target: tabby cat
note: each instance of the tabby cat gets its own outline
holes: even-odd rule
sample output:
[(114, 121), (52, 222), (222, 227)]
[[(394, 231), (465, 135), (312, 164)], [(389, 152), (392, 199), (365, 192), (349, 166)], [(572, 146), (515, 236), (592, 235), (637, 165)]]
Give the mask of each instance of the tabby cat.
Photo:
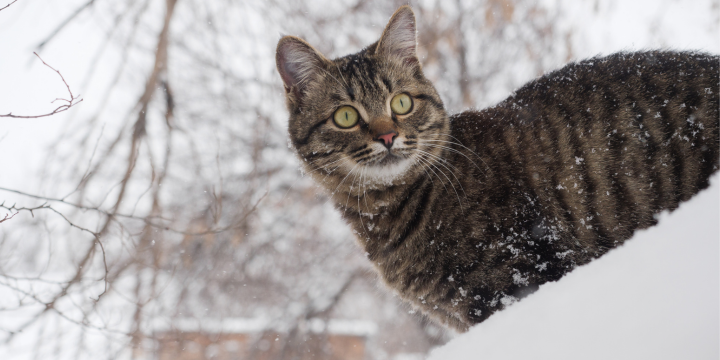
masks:
[(718, 169), (719, 137), (719, 56), (690, 52), (653, 51), (616, 54), (573, 63), (530, 82), (495, 107), (448, 116), (436, 89), (424, 75), (416, 53), (416, 21), (410, 6), (402, 6), (392, 16), (379, 41), (357, 53), (330, 61), (299, 37), (285, 36), (279, 42), (276, 55), (277, 68), (285, 85), (290, 139), (306, 170), (329, 194), (386, 284), (423, 313), (461, 332), (537, 289), (542, 283), (558, 280), (569, 271), (600, 256), (630, 238), (635, 230), (654, 225), (657, 212), (674, 208), (708, 185), (709, 176)]

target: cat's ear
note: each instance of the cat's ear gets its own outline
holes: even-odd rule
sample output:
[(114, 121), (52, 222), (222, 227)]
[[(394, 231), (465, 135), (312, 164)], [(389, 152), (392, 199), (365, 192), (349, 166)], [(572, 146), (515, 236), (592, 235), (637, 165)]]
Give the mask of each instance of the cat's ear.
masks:
[(306, 88), (320, 73), (330, 61), (326, 59), (323, 55), (302, 39), (292, 36), (285, 36), (278, 42), (276, 53), (276, 63), (277, 69), (283, 81), (286, 93), (293, 104), (297, 106), (301, 104)]
[(416, 51), (417, 46), (415, 17), (412, 8), (408, 5), (404, 5), (397, 10), (392, 16), (385, 28), (376, 48), (376, 53), (390, 57), (396, 57), (404, 61), (409, 64), (417, 64), (418, 62)]

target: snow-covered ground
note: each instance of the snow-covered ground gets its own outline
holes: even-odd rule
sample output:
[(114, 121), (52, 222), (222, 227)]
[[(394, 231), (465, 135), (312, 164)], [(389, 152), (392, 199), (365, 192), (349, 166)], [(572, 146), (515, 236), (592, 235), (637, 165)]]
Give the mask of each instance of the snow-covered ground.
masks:
[(637, 232), (631, 240), (597, 260), (579, 268), (557, 282), (545, 284), (534, 294), (502, 311), (431, 353), (429, 360), (462, 359), (666, 359), (720, 359), (719, 307), (720, 283), (719, 255), (720, 251), (720, 176), (715, 174), (710, 187), (672, 213), (662, 212), (657, 226)]

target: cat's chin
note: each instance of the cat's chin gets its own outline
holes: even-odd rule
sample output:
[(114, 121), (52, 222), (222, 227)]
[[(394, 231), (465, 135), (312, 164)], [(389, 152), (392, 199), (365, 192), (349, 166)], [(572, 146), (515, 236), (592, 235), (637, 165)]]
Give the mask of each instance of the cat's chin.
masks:
[(380, 167), (389, 166), (400, 163), (401, 161), (405, 159), (405, 158), (390, 153), (385, 156), (381, 159), (373, 163), (371, 166), (378, 166)]
[(368, 185), (372, 184), (381, 185), (393, 185), (397, 184), (397, 181), (403, 177), (411, 167), (413, 163), (410, 159), (390, 154), (384, 157), (384, 158), (369, 165), (364, 166), (363, 172), (363, 176)]

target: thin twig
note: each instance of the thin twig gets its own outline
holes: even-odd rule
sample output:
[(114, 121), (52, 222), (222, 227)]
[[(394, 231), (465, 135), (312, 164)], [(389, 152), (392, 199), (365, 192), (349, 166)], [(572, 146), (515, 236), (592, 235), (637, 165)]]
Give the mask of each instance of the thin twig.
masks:
[[(102, 293), (98, 295), (97, 299), (92, 299), (98, 302), (108, 289), (108, 281), (107, 277), (109, 273), (107, 262), (105, 249), (100, 239), (100, 234), (89, 229), (80, 226), (74, 223), (63, 214), (46, 203), (36, 207), (31, 208), (23, 207), (18, 208), (15, 204), (9, 207), (4, 204), (4, 202), (0, 204), (0, 208), (6, 209), (9, 211), (15, 211), (13, 217), (21, 211), (29, 211), (34, 218), (33, 211), (43, 209), (51, 210), (61, 217), (71, 226), (85, 232), (92, 234), (95, 239), (95, 243), (99, 245), (101, 249), (105, 271), (103, 278), (104, 282), (104, 289)], [(5, 219), (0, 222), (7, 220), (7, 214)]]
[(81, 98), (76, 98), (73, 94), (68, 84), (60, 72), (48, 64), (35, 52), (33, 52), (40, 60), (43, 64), (57, 73), (61, 78), (67, 89), (69, 93), (70, 97), (69, 99), (57, 98), (50, 103), (60, 100), (68, 103), (60, 106), (55, 109), (51, 112), (47, 114), (39, 115), (14, 115), (11, 113), (4, 115), (0, 115), (0, 117), (13, 118), (39, 118), (51, 116), (68, 110), (84, 100)]
[(0, 8), (0, 12), (1, 11), (7, 8), (11, 5), (15, 3), (18, 0), (15, 0), (13, 1), (4, 7), (2, 8)]
[[(92, 257), (94, 253), (94, 244), (88, 250), (79, 264), (75, 275), (50, 302), (44, 303), (45, 308), (35, 316), (14, 331), (9, 334), (6, 343), (10, 342), (14, 336), (35, 322), (45, 313), (49, 310), (54, 310), (57, 300), (67, 295), (69, 288), (80, 280), (86, 264)], [(98, 297), (96, 301), (99, 301), (101, 296), (106, 293), (108, 284), (108, 278), (109, 271), (107, 266), (105, 250), (99, 240), (101, 233), (85, 228), (74, 223), (63, 214), (46, 203), (33, 208), (23, 207), (17, 207), (15, 204), (11, 206), (6, 206), (4, 202), (0, 204), (0, 208), (18, 212), (23, 211), (29, 211), (34, 218), (34, 211), (45, 209), (53, 211), (61, 217), (71, 226), (85, 232), (92, 234), (95, 239), (95, 243), (100, 243), (105, 269), (105, 273), (103, 277), (105, 282), (105, 289)], [(65, 316), (56, 310), (63, 317)]]
[[(112, 213), (108, 211), (95, 207), (85, 206), (70, 202), (63, 199), (41, 196), (28, 193), (12, 189), (0, 187), (0, 191), (6, 191), (33, 198), (40, 200), (48, 201), (57, 202), (82, 210), (87, 210), (96, 211), (110, 217), (119, 217), (144, 221), (149, 217), (144, 217), (124, 214), (120, 213)], [(164, 227), (161, 225), (156, 225), (159, 227)], [(160, 219), (163, 220), (168, 220), (166, 219)]]
[[(110, 218), (122, 217), (123, 218), (136, 220), (144, 222), (150, 226), (167, 231), (179, 234), (193, 236), (199, 236), (212, 234), (216, 234), (241, 227), (242, 222), (255, 212), (260, 203), (268, 195), (267, 191), (257, 200), (252, 208), (244, 214), (242, 218), (230, 225), (223, 227), (208, 230), (200, 232), (193, 232), (174, 229), (166, 225), (154, 223), (150, 219), (170, 220), (156, 216), (137, 216), (108, 211), (95, 207), (90, 207), (77, 204), (61, 199), (54, 198), (35, 195), (12, 189), (0, 187), (0, 191), (6, 191), (33, 198), (46, 201), (57, 202), (83, 210), (87, 210), (96, 211)], [(49, 208), (53, 211), (58, 212), (45, 204), (37, 208), (32, 208), (32, 210), (44, 208)], [(102, 233), (100, 232), (96, 233), (90, 232), (94, 235)], [(5, 207), (3, 202), (0, 207)], [(31, 209), (21, 208), (23, 210), (29, 210)], [(12, 206), (11, 208), (21, 210)]]
[(17, 213), (23, 211), (29, 211), (34, 218), (34, 211), (46, 209), (54, 212), (63, 218), (70, 226), (91, 234), (97, 238), (99, 234), (89, 229), (80, 226), (76, 224), (71, 221), (63, 214), (54, 208), (46, 202), (39, 206), (30, 208), (26, 207), (17, 207), (15, 204), (11, 206), (6, 206), (4, 202), (0, 204), (0, 208), (3, 208), (9, 211), (15, 211), (17, 215)]
[(6, 214), (4, 218), (1, 221), (0, 219), (0, 223), (4, 222), (11, 219), (20, 212), (16, 212), (10, 216), (10, 214)]
[(105, 272), (103, 277), (104, 283), (104, 288), (103, 292), (98, 295), (97, 299), (90, 298), (95, 301), (98, 302), (103, 295), (106, 294), (109, 286), (108, 277), (109, 272), (106, 258), (106, 254), (104, 246), (101, 241), (99, 237), (96, 237), (96, 242), (100, 247), (102, 252), (104, 268), (105, 268)]
[(45, 313), (51, 310), (55, 312), (66, 320), (78, 325), (85, 326), (98, 330), (123, 335), (130, 335), (124, 332), (96, 326), (85, 321), (79, 321), (72, 318), (56, 308), (55, 305), (54, 300), (51, 302), (47, 302), (39, 298), (35, 295), (22, 289), (5, 282), (0, 282), (0, 286), (4, 286), (12, 290), (22, 294), (45, 307), (42, 312), (38, 313), (33, 319), (13, 331), (6, 331), (9, 333), (9, 337), (5, 339), (5, 343), (9, 343), (16, 334), (22, 332), (23, 329), (30, 325)]

